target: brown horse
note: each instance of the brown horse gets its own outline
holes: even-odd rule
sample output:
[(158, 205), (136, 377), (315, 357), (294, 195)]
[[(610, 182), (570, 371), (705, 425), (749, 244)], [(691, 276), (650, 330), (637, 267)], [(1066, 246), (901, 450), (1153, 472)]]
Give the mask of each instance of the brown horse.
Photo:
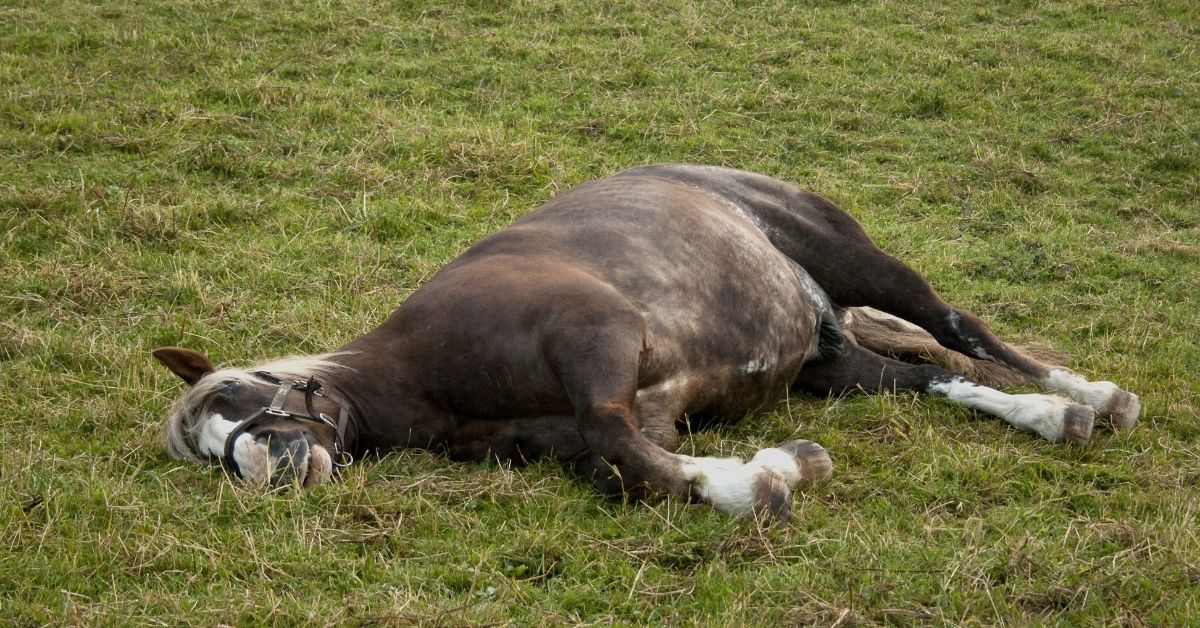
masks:
[[(913, 390), (937, 394), (1054, 441), (1087, 442), (1096, 416), (1110, 417), (1115, 427), (1132, 427), (1140, 411), (1138, 398), (1109, 382), (1091, 382), (1063, 367), (1049, 365), (999, 340), (978, 317), (946, 304), (922, 277), (876, 247), (854, 220), (826, 199), (769, 177), (725, 168), (687, 165), (658, 165), (632, 169), (570, 190), (470, 248), (406, 300), (381, 326), (330, 354), (273, 361), (247, 370), (218, 369), (200, 353), (180, 348), (159, 348), (153, 354), (190, 386), (170, 411), (166, 445), (173, 457), (222, 463), (246, 480), (307, 486), (327, 481), (356, 454), (399, 447), (430, 448), (460, 460), (502, 459), (520, 462), (548, 456), (565, 461), (606, 493), (639, 497), (649, 491), (696, 499), (732, 514), (766, 512), (786, 520), (796, 484), (827, 479), (833, 466), (825, 449), (807, 440), (761, 450), (749, 461), (676, 455), (681, 421), (731, 422), (795, 389), (821, 394), (863, 391)], [(945, 348), (1014, 372), (1052, 394), (1006, 394), (937, 365), (884, 357), (895, 353), (949, 357)]]

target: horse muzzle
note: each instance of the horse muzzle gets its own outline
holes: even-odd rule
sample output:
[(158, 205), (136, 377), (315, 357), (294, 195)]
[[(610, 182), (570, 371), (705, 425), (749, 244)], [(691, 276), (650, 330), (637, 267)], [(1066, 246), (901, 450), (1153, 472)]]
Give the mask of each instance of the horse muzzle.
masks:
[(332, 476), (334, 465), (326, 447), (311, 441), (303, 431), (267, 429), (252, 436), (248, 434), (241, 435), (232, 449), (237, 475), (250, 482), (266, 482), (272, 487), (300, 486), (307, 487), (328, 482)]
[(307, 478), (311, 452), (311, 448), (306, 439), (302, 437), (288, 440), (268, 437), (267, 444), (269, 460), (273, 462), (269, 482), (273, 487), (286, 486), (296, 483), (302, 483)]

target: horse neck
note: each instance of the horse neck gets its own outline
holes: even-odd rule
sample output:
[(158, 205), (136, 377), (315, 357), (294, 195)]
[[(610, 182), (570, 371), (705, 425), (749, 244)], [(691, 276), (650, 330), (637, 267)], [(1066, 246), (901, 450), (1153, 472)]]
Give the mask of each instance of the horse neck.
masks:
[(331, 389), (348, 402), (351, 408), (351, 428), (348, 432), (347, 446), (358, 451), (404, 447), (425, 447), (439, 440), (441, 432), (433, 423), (429, 409), (423, 407), (419, 393), (409, 387), (413, 380), (409, 363), (394, 356), (405, 354), (391, 346), (372, 341), (368, 335), (345, 346), (332, 360), (345, 367), (329, 378)]

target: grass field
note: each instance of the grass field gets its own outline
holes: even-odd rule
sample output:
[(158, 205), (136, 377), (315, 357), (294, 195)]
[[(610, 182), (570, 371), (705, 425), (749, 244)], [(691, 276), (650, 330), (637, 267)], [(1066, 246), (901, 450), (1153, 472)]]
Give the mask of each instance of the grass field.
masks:
[[(0, 2), (0, 542), (0, 624), (863, 624), (959, 623), (1185, 624), (1200, 618), (1200, 425), (1197, 421), (1200, 227), (1200, 8), (1187, 1), (691, 3), (594, 3), (178, 2)], [(633, 166), (664, 160), (739, 166), (787, 179), (839, 202), (889, 250), (925, 273), (949, 299), (982, 315), (1011, 341), (1043, 343), (1073, 355), (1072, 367), (1095, 379), (1112, 379), (1143, 396), (1143, 421), (1128, 434), (1099, 429), (1088, 447), (1055, 446), (948, 403), (906, 395), (832, 400), (793, 398), (729, 429), (694, 435), (683, 450), (740, 456), (800, 436), (825, 444), (836, 462), (834, 481), (798, 494), (792, 528), (764, 528), (693, 505), (609, 503), (553, 466), (456, 465), (424, 452), (402, 452), (352, 468), (344, 481), (305, 492), (266, 493), (234, 485), (221, 471), (173, 463), (159, 444), (164, 411), (181, 386), (148, 352), (161, 344), (189, 345), (227, 364), (333, 348), (369, 329), (454, 255), (567, 186)]]

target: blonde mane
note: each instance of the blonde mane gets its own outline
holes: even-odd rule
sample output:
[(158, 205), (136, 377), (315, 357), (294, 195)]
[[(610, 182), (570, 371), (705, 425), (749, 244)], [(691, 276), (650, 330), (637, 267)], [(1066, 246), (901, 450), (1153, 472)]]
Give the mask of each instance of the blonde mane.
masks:
[(230, 382), (253, 383), (262, 381), (253, 375), (253, 371), (266, 371), (285, 379), (305, 379), (311, 376), (324, 377), (337, 370), (349, 368), (332, 361), (335, 357), (346, 354), (342, 352), (303, 356), (290, 356), (260, 363), (244, 369), (222, 368), (206, 375), (186, 390), (172, 405), (164, 432), (163, 442), (170, 456), (176, 459), (199, 462), (204, 460), (196, 451), (202, 421), (213, 401)]

